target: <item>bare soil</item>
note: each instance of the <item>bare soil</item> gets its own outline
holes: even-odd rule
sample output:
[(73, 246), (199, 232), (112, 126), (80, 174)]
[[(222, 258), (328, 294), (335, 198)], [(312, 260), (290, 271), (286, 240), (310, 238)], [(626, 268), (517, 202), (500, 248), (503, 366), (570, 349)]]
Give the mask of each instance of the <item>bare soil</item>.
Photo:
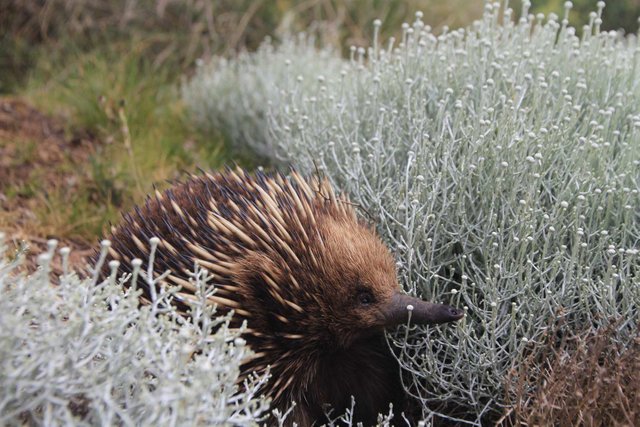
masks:
[[(100, 140), (86, 130), (69, 130), (63, 116), (51, 116), (41, 112), (23, 100), (15, 98), (0, 98), (0, 230), (6, 233), (8, 239), (17, 248), (26, 244), (29, 248), (27, 267), (31, 271), (35, 264), (35, 256), (45, 250), (47, 240), (57, 236), (47, 235), (39, 226), (37, 212), (47, 200), (47, 191), (53, 188), (63, 188), (69, 192), (76, 191), (80, 183), (88, 178), (84, 175), (82, 165), (87, 163)], [(93, 251), (91, 242), (79, 240), (66, 239), (61, 241), (59, 247), (68, 246), (72, 248), (70, 259), (72, 265), (79, 267), (84, 266), (84, 261)], [(60, 261), (55, 259), (52, 266), (54, 271), (60, 269)]]

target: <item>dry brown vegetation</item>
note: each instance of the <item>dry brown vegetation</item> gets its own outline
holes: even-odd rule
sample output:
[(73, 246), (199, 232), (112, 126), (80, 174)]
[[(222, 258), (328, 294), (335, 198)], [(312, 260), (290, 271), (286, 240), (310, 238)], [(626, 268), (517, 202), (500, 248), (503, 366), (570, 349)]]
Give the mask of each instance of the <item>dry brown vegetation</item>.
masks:
[[(85, 166), (100, 141), (88, 131), (71, 131), (65, 127), (65, 118), (45, 115), (22, 100), (10, 98), (0, 99), (0, 229), (8, 233), (15, 246), (20, 246), (28, 242), (32, 252), (39, 253), (45, 249), (47, 238), (65, 234), (79, 224), (67, 223), (68, 218), (63, 212), (69, 210), (61, 205), (73, 203), (73, 195), (80, 185), (85, 185), (90, 179)], [(90, 251), (91, 242), (85, 239), (71, 236), (63, 240), (62, 244), (73, 249), (71, 261), (78, 266)], [(61, 214), (56, 218), (50, 216), (43, 222), (42, 214), (57, 211)], [(91, 221), (90, 217), (82, 217), (77, 221)]]
[(569, 426), (640, 426), (640, 331), (635, 331), (635, 338), (626, 345), (620, 344), (625, 341), (615, 332), (620, 322), (612, 322), (609, 326), (573, 334), (566, 328), (556, 327), (551, 329), (541, 345), (536, 345), (536, 352), (531, 354), (522, 365), (515, 367), (509, 380), (509, 392), (513, 398), (513, 406), (505, 425), (541, 426), (546, 425)]

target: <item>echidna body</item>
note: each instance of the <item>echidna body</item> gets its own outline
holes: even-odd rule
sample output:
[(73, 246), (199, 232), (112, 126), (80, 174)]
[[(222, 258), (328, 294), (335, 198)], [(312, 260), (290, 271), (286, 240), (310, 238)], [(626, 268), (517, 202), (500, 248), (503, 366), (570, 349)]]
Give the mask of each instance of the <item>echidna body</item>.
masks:
[(223, 310), (234, 310), (234, 319), (249, 322), (245, 337), (256, 356), (243, 365), (243, 373), (262, 372), (268, 367), (272, 376), (264, 391), (272, 398), (272, 407), (284, 410), (297, 402), (291, 420), (304, 427), (322, 421), (328, 409), (338, 415), (351, 406), (351, 395), (355, 398), (355, 419), (367, 425), (375, 424), (377, 413), (388, 412), (390, 402), (399, 411), (404, 397), (397, 363), (384, 340), (383, 330), (408, 320), (408, 305), (413, 306), (411, 321), (422, 323), (444, 323), (462, 318), (462, 312), (446, 305), (433, 304), (402, 294), (397, 281), (394, 260), (373, 230), (358, 219), (352, 206), (346, 198), (335, 194), (328, 182), (317, 180), (309, 182), (293, 172), (290, 178), (277, 174), (272, 176), (227, 170), (221, 173), (194, 178), (146, 201), (145, 205), (126, 215), (122, 224), (112, 232), (110, 256), (128, 270), (133, 258), (147, 259), (149, 255), (149, 238), (160, 238), (154, 265), (155, 271), (172, 270), (166, 282), (183, 287), (178, 296), (185, 301), (193, 296), (194, 286), (187, 280), (196, 263), (214, 274), (212, 284), (218, 291), (209, 300)]

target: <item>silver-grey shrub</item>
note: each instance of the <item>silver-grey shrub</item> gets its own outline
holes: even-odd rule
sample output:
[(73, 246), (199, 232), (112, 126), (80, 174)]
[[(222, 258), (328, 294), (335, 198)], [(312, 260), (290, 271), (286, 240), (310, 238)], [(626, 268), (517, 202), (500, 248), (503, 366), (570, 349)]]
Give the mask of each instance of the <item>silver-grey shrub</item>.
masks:
[(213, 135), (220, 133), (227, 139), (234, 150), (241, 153), (250, 151), (266, 159), (271, 159), (276, 148), (267, 133), (267, 114), (272, 105), (279, 106), (281, 89), (305, 91), (323, 73), (337, 74), (344, 62), (329, 49), (315, 50), (313, 37), (302, 35), (295, 37), (288, 37), (280, 44), (275, 46), (268, 40), (254, 53), (241, 53), (231, 60), (218, 58), (207, 64), (200, 63), (194, 76), (182, 89), (189, 114), (197, 126), (206, 134)]
[[(277, 156), (307, 172), (322, 171), (364, 208), (397, 255), (400, 279), (406, 290), (467, 308), (468, 316), (458, 326), (402, 329), (389, 338), (404, 368), (407, 390), (423, 404), (425, 419), (438, 413), (476, 424), (505, 410), (504, 378), (555, 320), (561, 318), (574, 327), (602, 325), (609, 317), (622, 318), (621, 333), (637, 326), (640, 303), (640, 201), (640, 47), (636, 36), (600, 31), (602, 1), (580, 38), (565, 19), (572, 3), (565, 3), (565, 18), (528, 14), (528, 2), (523, 3), (523, 15), (514, 24), (509, 4), (487, 3), (483, 18), (470, 27), (435, 35), (419, 19), (403, 26), (401, 40), (353, 50), (351, 62), (340, 72), (328, 72), (313, 86), (294, 84), (271, 71), (283, 61), (281, 56), (260, 55), (249, 69), (237, 68), (241, 75), (225, 84), (238, 89), (207, 93), (210, 98), (241, 98), (247, 81), (256, 80), (280, 89), (270, 110), (268, 133), (261, 137), (278, 148)], [(257, 103), (268, 104), (273, 92), (264, 92)], [(437, 406), (442, 400), (456, 407), (455, 416), (450, 407)], [(319, 71), (324, 62), (313, 61)], [(217, 122), (238, 120), (229, 116)]]
[[(214, 425), (257, 425), (268, 409), (268, 401), (254, 394), (265, 378), (254, 378), (243, 386), (237, 384), (240, 363), (251, 352), (239, 336), (240, 331), (228, 328), (227, 317), (215, 316), (215, 308), (204, 303), (208, 292), (206, 272), (194, 273), (193, 280), (200, 290), (201, 301), (192, 306), (193, 319), (189, 321), (177, 315), (171, 305), (172, 291), (160, 293), (151, 305), (138, 307), (138, 292), (133, 288), (126, 290), (113, 278), (100, 284), (93, 279), (79, 279), (76, 274), (67, 274), (50, 282), (48, 268), (54, 249), (52, 243), (49, 253), (40, 256), (40, 270), (30, 277), (16, 273), (20, 261), (7, 262), (4, 243), (0, 237), (0, 425), (118, 425), (141, 426)], [(61, 249), (63, 256), (68, 256), (68, 249)]]

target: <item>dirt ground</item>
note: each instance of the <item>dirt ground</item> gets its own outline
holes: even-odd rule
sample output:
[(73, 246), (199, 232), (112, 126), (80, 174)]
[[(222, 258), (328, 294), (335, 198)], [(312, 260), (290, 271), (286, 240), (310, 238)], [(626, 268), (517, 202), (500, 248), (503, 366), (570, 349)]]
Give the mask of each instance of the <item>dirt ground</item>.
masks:
[[(6, 233), (10, 246), (17, 248), (25, 245), (29, 247), (27, 266), (30, 271), (34, 267), (36, 255), (45, 250), (47, 240), (56, 236), (45, 234), (38, 225), (37, 211), (46, 200), (47, 191), (55, 186), (61, 186), (71, 193), (85, 177), (80, 166), (88, 161), (99, 141), (96, 137), (85, 131), (69, 131), (65, 126), (65, 117), (46, 115), (24, 101), (16, 98), (0, 98), (0, 230)], [(75, 267), (83, 267), (87, 256), (93, 252), (92, 242), (66, 239), (61, 241), (58, 247), (68, 246), (72, 249), (70, 260)], [(60, 269), (60, 261), (57, 256), (52, 266), (55, 271)]]

